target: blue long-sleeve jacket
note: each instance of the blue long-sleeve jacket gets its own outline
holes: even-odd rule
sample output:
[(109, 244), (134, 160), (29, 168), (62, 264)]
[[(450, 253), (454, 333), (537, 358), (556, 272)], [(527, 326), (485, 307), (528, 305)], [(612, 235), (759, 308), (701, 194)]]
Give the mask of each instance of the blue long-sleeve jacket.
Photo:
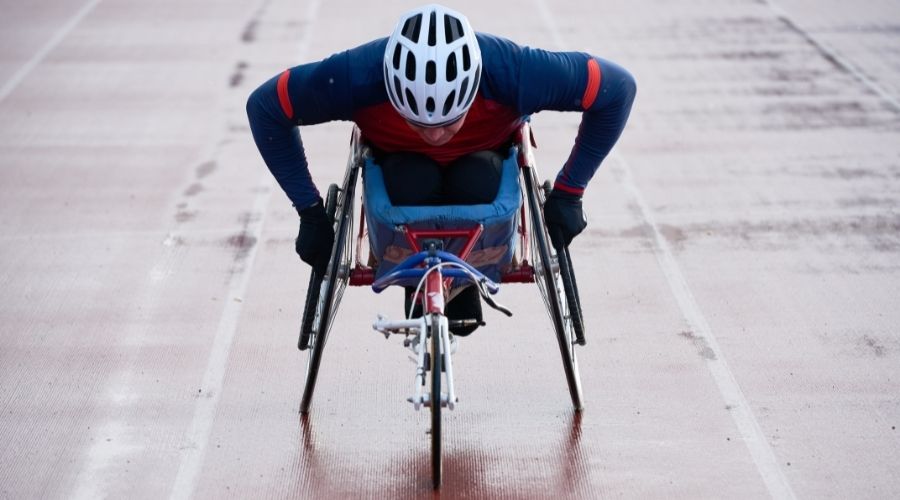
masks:
[(291, 68), (265, 82), (250, 95), (247, 104), (248, 117), (255, 142), (264, 160), (279, 184), (296, 207), (303, 208), (314, 203), (320, 196), (310, 175), (298, 127), (336, 120), (351, 120), (358, 125), (365, 139), (383, 151), (413, 151), (425, 153), (443, 165), (469, 152), (500, 147), (528, 115), (545, 110), (582, 112), (582, 121), (570, 155), (556, 178), (555, 188), (580, 195), (623, 131), (636, 93), (635, 81), (627, 71), (612, 62), (579, 52), (553, 52), (520, 46), (506, 39), (479, 33), (477, 37), (481, 51), (483, 68), (478, 92), (462, 128), (450, 142), (441, 146), (430, 146), (411, 130), (390, 103), (384, 84), (382, 64), (387, 39), (383, 38), (331, 56), (323, 60)]

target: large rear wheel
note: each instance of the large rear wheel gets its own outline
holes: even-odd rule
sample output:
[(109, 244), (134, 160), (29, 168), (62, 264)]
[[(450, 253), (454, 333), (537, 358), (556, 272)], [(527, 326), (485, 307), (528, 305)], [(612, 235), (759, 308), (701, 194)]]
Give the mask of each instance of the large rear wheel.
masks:
[[(584, 326), (583, 316), (577, 284), (569, 248), (565, 246), (560, 248), (554, 247), (556, 257), (562, 282), (564, 294), (567, 304), (576, 343), (580, 345), (585, 345)], [(552, 186), (549, 180), (542, 185), (542, 190), (545, 200), (551, 191)], [(551, 245), (554, 240), (550, 238)]]
[[(579, 411), (583, 408), (581, 385), (575, 350), (575, 322), (572, 318), (580, 314), (580, 306), (573, 278), (571, 284), (572, 296), (568, 298), (562, 276), (560, 261), (550, 242), (542, 210), (543, 203), (541, 188), (537, 180), (536, 173), (532, 167), (526, 165), (523, 169), (524, 183), (530, 217), (535, 279), (554, 327), (563, 363), (564, 371), (574, 410)], [(569, 260), (568, 272), (574, 278)], [(574, 303), (575, 308), (569, 306)], [(575, 314), (570, 309), (575, 309)]]
[(559, 269), (569, 313), (571, 319), (575, 342), (579, 345), (586, 345), (586, 340), (584, 334), (584, 323), (577, 283), (569, 249), (567, 246), (557, 250), (557, 256), (559, 264)]
[[(310, 276), (301, 324), (301, 331), (298, 343), (298, 349), (303, 350), (308, 349), (311, 334), (322, 283), (324, 277), (312, 269)], [(340, 191), (337, 184), (331, 184), (328, 189), (325, 204), (326, 215), (333, 225), (336, 222), (335, 217), (338, 195)]]
[[(353, 165), (348, 172), (342, 189), (335, 193), (335, 240), (330, 260), (325, 273), (319, 285), (319, 291), (308, 332), (308, 345), (309, 354), (306, 370), (306, 379), (299, 412), (305, 414), (309, 410), (326, 341), (349, 278), (352, 255), (352, 240), (355, 200), (355, 190), (359, 167)], [(301, 349), (303, 339), (301, 334)], [(329, 189), (330, 196), (333, 189)]]

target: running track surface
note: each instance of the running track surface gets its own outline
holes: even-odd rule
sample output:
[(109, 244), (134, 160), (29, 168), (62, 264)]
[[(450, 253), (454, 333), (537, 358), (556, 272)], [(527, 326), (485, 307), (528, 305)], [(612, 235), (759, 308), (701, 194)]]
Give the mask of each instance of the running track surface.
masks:
[[(586, 410), (573, 414), (554, 337), (535, 286), (508, 285), (497, 298), (515, 312), (512, 319), (488, 311), (487, 326), (462, 342), (455, 362), (459, 407), (444, 418), (445, 497), (507, 498), (895, 498), (900, 496), (900, 151), (900, 8), (889, 0), (661, 1), (530, 0), (523, 2), (453, 2), (477, 27), (533, 46), (588, 51), (619, 62), (635, 74), (640, 90), (628, 129), (586, 193), (589, 227), (572, 248), (587, 316), (588, 345), (579, 351)], [(303, 420), (297, 415), (306, 357), (294, 347), (308, 271), (292, 252), (298, 219), (255, 153), (242, 108), (249, 91), (280, 70), (385, 35), (411, 2), (43, 0), (0, 4), (0, 426), (0, 498), (429, 497), (428, 417), (407, 404), (414, 370), (397, 338), (387, 341), (369, 328), (377, 312), (400, 315), (401, 293), (349, 288), (329, 341), (311, 414)], [(322, 189), (343, 176), (350, 127), (341, 122), (303, 130), (314, 176)], [(550, 177), (565, 158), (577, 128), (577, 116), (546, 113), (533, 118), (543, 176)]]

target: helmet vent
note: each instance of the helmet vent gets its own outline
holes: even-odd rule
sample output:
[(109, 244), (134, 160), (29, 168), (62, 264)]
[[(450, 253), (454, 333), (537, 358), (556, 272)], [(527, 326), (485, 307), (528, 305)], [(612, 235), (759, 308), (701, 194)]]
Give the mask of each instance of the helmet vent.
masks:
[(470, 55), (468, 45), (464, 45), (462, 49), (462, 57), (463, 71), (468, 71), (471, 65)]
[(413, 113), (414, 114), (418, 115), (418, 109), (416, 101), (414, 96), (408, 87), (405, 91), (408, 104)]
[(400, 70), (401, 52), (401, 45), (396, 43), (393, 53), (393, 57), (392, 62), (395, 70)]
[(465, 107), (468, 107), (471, 103), (475, 95), (476, 91), (478, 87), (478, 83), (480, 80), (481, 67), (480, 66), (476, 68), (475, 78), (473, 83), (472, 88), (466, 102)]
[(430, 15), (430, 21), (428, 31), (428, 45), (432, 47), (436, 45), (436, 12), (432, 11)]
[(450, 54), (447, 60), (446, 69), (446, 78), (447, 82), (452, 82), (456, 80), (457, 74), (457, 63), (456, 52)]
[(402, 30), (402, 35), (413, 42), (417, 42), (420, 34), (421, 26), (422, 14), (418, 14), (407, 19)]
[(401, 105), (403, 104), (403, 93), (402, 91), (400, 79), (395, 75), (393, 79), (394, 86), (396, 95), (399, 100)]
[(464, 98), (465, 98), (467, 89), (468, 87), (469, 79), (467, 76), (462, 82), (460, 88), (459, 101), (456, 105), (461, 105)]
[(415, 56), (412, 52), (408, 52), (406, 59), (406, 64), (405, 75), (408, 80), (415, 80), (416, 74), (416, 65)]
[(450, 93), (445, 101), (442, 112), (442, 116), (446, 116), (449, 112), (454, 103), (455, 97), (455, 90)]
[(436, 66), (435, 62), (430, 60), (426, 65), (426, 83), (430, 85), (434, 84), (436, 81)]
[(397, 102), (397, 97), (391, 92), (388, 93), (393, 104), (396, 108), (402, 107), (402, 104)]
[(429, 113), (433, 113), (435, 109), (435, 102), (433, 98), (429, 96), (426, 100), (426, 111)]
[(446, 43), (449, 44), (462, 37), (463, 33), (462, 23), (459, 19), (449, 16), (444, 16), (444, 28)]

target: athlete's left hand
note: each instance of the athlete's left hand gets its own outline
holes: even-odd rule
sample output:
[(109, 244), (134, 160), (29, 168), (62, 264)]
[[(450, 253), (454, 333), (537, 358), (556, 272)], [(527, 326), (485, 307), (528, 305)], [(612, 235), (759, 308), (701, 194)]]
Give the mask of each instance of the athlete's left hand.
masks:
[(548, 231), (555, 248), (567, 247), (575, 237), (583, 231), (587, 224), (583, 211), (581, 196), (554, 189), (549, 194), (543, 208)]

